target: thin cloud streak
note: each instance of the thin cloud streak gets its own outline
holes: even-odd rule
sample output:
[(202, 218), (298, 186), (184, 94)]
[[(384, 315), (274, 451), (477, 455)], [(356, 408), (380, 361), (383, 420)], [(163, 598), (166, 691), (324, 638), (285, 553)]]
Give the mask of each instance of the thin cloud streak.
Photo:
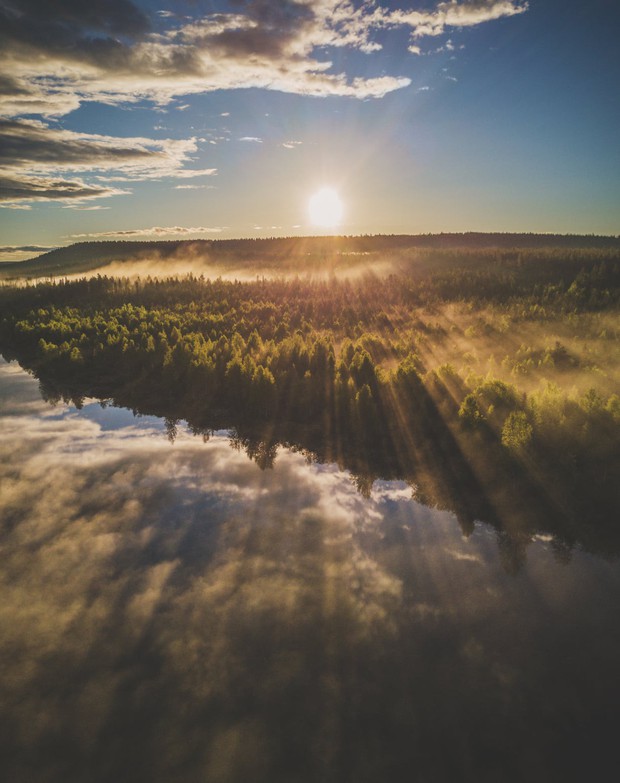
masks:
[(157, 227), (89, 233), (79, 233), (70, 235), (71, 239), (88, 238), (102, 238), (127, 237), (178, 235), (221, 233), (226, 227), (183, 227), (179, 226), (167, 227)]
[(14, 252), (45, 252), (50, 250), (55, 249), (54, 246), (47, 246), (33, 245), (19, 246), (8, 245), (4, 246), (0, 246), (0, 253), (4, 254)]
[(3, 246), (0, 246), (0, 258), (2, 262), (13, 261), (20, 261), (55, 249), (55, 246), (29, 245), (23, 245), (19, 246), (11, 245), (7, 245)]

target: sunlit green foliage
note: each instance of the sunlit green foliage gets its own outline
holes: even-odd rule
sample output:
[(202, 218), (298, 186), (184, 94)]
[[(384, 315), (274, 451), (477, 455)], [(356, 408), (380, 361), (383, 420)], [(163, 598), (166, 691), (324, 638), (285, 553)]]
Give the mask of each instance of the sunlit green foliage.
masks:
[(524, 411), (513, 411), (507, 417), (502, 426), (501, 441), (504, 446), (514, 451), (521, 451), (529, 445), (532, 439), (533, 429)]
[[(169, 418), (185, 417), (196, 430), (261, 422), (289, 442), (288, 432), (320, 433), (331, 446), (328, 456), (367, 459), (381, 452), (380, 471), (394, 476), (407, 460), (445, 460), (447, 454), (459, 453), (482, 482), (501, 464), (514, 471), (525, 464), (548, 484), (561, 475), (570, 482), (577, 476), (586, 477), (595, 492), (619, 482), (620, 405), (616, 392), (620, 378), (619, 319), (620, 264), (610, 250), (569, 254), (564, 263), (558, 251), (443, 251), (428, 252), (421, 271), (355, 278), (304, 279), (260, 278), (244, 283), (190, 276), (178, 279), (97, 278), (1, 289), (0, 344), (49, 383), (70, 383), (83, 396), (110, 397)], [(429, 270), (429, 259), (435, 259), (437, 270)]]

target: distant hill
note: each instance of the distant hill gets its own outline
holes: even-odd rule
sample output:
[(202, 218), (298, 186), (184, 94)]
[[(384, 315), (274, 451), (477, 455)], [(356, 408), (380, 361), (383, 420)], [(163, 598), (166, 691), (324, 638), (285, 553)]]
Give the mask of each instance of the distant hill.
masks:
[(134, 260), (142, 255), (156, 253), (164, 257), (175, 252), (183, 242), (105, 241), (97, 242), (82, 242), (55, 249), (33, 258), (22, 261), (6, 262), (0, 265), (0, 275), (5, 278), (10, 277), (36, 277), (59, 276), (87, 272), (101, 268), (113, 262), (121, 262)]
[(587, 249), (620, 249), (620, 237), (609, 236), (496, 233), (469, 232), (415, 235), (393, 235), (277, 238), (224, 240), (136, 241), (105, 241), (83, 242), (56, 249), (24, 261), (7, 262), (0, 264), (0, 279), (54, 277), (86, 273), (98, 270), (104, 275), (108, 266), (113, 263), (143, 262), (146, 270), (149, 262), (157, 261), (159, 275), (168, 263), (172, 273), (176, 262), (196, 262), (198, 270), (211, 266), (222, 268), (252, 267), (257, 264), (273, 269), (289, 270), (297, 265), (302, 258), (308, 264), (336, 256), (400, 253), (410, 248), (446, 250), (455, 249), (469, 250), (498, 248), (506, 250), (563, 248), (569, 250)]

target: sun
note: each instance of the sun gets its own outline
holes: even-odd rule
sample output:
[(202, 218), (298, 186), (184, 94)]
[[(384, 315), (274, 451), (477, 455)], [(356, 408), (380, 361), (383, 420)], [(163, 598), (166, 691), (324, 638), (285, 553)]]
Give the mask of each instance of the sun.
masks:
[(323, 187), (310, 198), (308, 206), (311, 223), (315, 226), (327, 229), (332, 229), (338, 226), (342, 220), (343, 212), (343, 204), (337, 192), (332, 187)]

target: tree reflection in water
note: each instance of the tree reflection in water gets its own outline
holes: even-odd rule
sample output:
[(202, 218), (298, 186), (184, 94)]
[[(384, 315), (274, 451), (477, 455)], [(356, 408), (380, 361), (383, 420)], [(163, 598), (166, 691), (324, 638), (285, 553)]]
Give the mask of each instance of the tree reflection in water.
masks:
[[(557, 463), (541, 471), (541, 465), (504, 449), (490, 429), (481, 428), (470, 430), (454, 423), (458, 409), (450, 398), (450, 379), (437, 378), (429, 389), (416, 382), (415, 405), (393, 398), (373, 406), (372, 415), (322, 418), (315, 422), (287, 418), (279, 411), (270, 416), (254, 415), (251, 408), (234, 406), (213, 408), (203, 406), (197, 390), (185, 389), (178, 396), (154, 393), (153, 379), (125, 378), (115, 386), (108, 377), (101, 384), (88, 373), (78, 375), (49, 367), (37, 371), (42, 398), (53, 404), (63, 401), (80, 409), (86, 397), (98, 396), (106, 403), (128, 408), (140, 416), (154, 415), (164, 419), (168, 439), (174, 443), (179, 422), (185, 421), (191, 433), (207, 438), (216, 430), (229, 430), (231, 445), (244, 451), (261, 469), (271, 469), (280, 446), (302, 452), (308, 460), (324, 464), (333, 463), (350, 472), (360, 493), (367, 498), (376, 479), (403, 480), (411, 486), (414, 498), (422, 504), (454, 513), (465, 536), (471, 533), (477, 520), (490, 524), (502, 534), (498, 538), (506, 568), (516, 573), (524, 561), (528, 543), (538, 534), (552, 535), (556, 556), (565, 561), (575, 546), (606, 556), (616, 556), (620, 550), (620, 529), (616, 523), (616, 512), (620, 504), (620, 483), (612, 480), (620, 469), (620, 458), (608, 460), (602, 467), (597, 460), (577, 471), (572, 460), (567, 466)], [(595, 422), (589, 422), (590, 438), (594, 437)]]

